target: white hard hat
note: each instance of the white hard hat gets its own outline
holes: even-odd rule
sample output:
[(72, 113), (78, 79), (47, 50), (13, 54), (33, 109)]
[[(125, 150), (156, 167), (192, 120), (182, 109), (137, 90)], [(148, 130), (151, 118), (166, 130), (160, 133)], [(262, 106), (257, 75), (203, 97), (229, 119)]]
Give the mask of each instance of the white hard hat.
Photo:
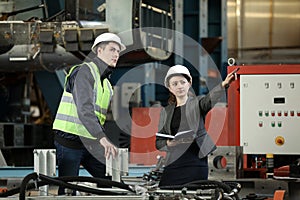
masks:
[(169, 68), (169, 69), (165, 77), (164, 83), (166, 88), (167, 87), (169, 86), (168, 82), (171, 77), (175, 75), (185, 75), (190, 78), (190, 83), (192, 83), (192, 78), (189, 71), (185, 66), (181, 65), (176, 65)]
[(105, 41), (108, 42), (115, 42), (120, 45), (120, 51), (122, 51), (126, 49), (125, 45), (121, 42), (121, 40), (116, 34), (112, 33), (104, 33), (100, 35), (95, 39), (93, 46), (92, 44), (91, 50), (95, 53), (96, 53), (96, 51), (95, 47), (100, 43)]

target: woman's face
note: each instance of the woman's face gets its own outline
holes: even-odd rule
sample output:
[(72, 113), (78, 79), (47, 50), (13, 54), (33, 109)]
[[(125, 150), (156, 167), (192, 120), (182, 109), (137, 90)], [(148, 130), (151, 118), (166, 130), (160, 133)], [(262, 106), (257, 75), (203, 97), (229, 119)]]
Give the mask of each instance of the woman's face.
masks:
[(171, 77), (169, 80), (169, 91), (175, 95), (177, 97), (183, 97), (188, 95), (189, 87), (190, 89), (191, 85), (185, 77), (180, 75), (178, 75)]

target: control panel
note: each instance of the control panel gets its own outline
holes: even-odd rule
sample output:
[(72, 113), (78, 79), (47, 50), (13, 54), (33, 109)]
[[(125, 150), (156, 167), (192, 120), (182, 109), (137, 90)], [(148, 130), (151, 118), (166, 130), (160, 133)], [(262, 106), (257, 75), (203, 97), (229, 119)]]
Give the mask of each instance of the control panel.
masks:
[(244, 154), (261, 154), (265, 153), (284, 154), (300, 154), (299, 142), (300, 132), (300, 74), (257, 74), (253, 75), (240, 75), (240, 143), (243, 147)]

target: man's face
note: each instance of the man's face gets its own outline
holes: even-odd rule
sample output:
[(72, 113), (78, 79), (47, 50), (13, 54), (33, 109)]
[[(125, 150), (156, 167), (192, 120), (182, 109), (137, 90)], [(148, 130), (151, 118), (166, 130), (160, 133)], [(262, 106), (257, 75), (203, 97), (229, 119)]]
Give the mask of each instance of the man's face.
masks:
[(107, 64), (112, 67), (116, 67), (117, 62), (119, 58), (120, 51), (120, 47), (117, 43), (113, 42), (109, 42), (104, 48), (98, 48), (97, 52), (97, 56)]

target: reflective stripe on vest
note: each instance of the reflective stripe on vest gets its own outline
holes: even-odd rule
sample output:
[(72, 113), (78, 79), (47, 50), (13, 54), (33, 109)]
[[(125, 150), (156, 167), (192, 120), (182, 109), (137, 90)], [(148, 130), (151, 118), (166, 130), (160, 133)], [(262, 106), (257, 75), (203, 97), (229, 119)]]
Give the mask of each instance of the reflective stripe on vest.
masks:
[[(91, 135), (81, 122), (78, 117), (77, 110), (72, 94), (68, 92), (64, 89), (64, 90), (58, 110), (53, 124), (53, 129), (57, 129), (66, 132), (92, 139), (97, 139)], [(89, 67), (94, 79), (94, 98), (93, 96), (94, 102), (94, 111), (101, 125), (103, 125), (106, 119), (107, 110), (113, 93), (112, 87), (110, 83), (106, 78), (103, 82), (103, 88), (100, 79), (100, 74), (96, 65), (92, 63), (84, 63)], [(74, 66), (70, 71), (66, 77), (65, 84), (68, 78), (74, 69), (79, 66)]]

